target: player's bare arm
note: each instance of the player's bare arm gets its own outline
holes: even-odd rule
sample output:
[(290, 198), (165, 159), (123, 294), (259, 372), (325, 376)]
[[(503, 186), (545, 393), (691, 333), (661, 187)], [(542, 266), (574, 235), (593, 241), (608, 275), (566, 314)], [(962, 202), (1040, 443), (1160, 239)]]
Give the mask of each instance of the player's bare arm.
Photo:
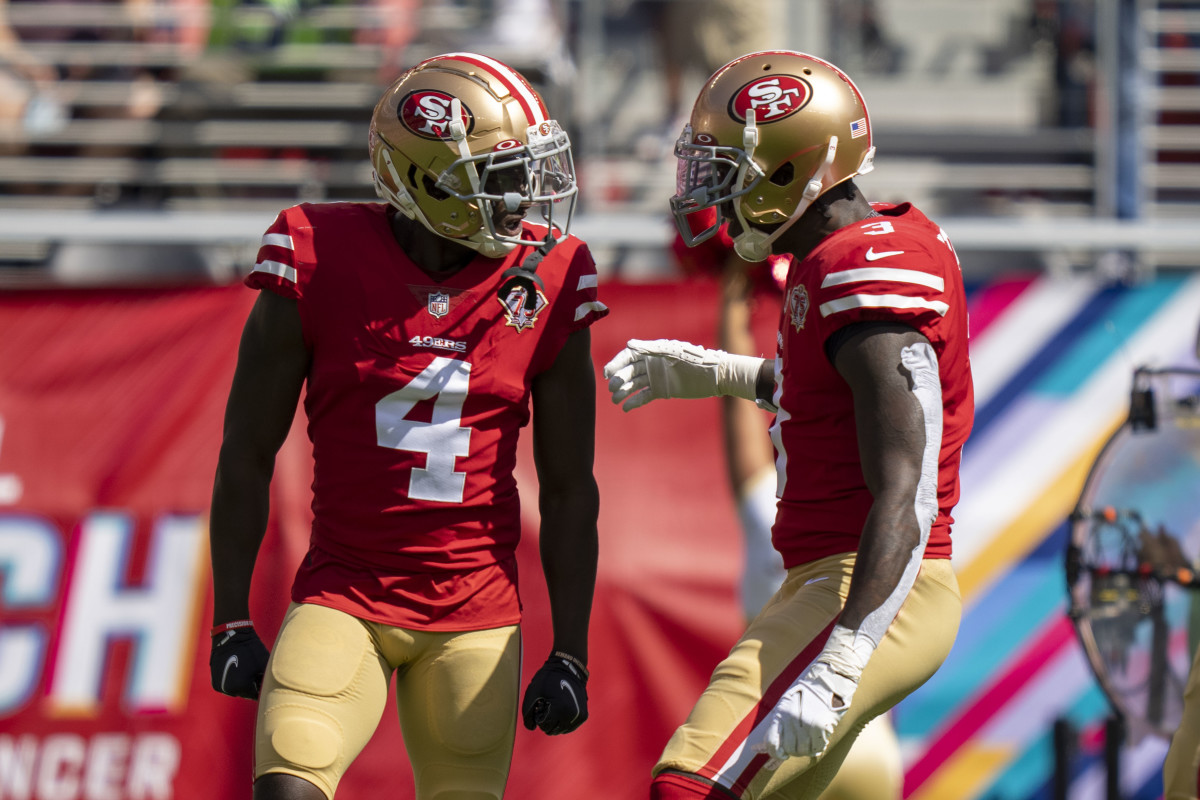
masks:
[(302, 336), (300, 318), (295, 301), (262, 290), (251, 311), (241, 337), (237, 365), (227, 405), (211, 509), (210, 538), (214, 586), (214, 623), (249, 619), (248, 599), (254, 562), (267, 525), (270, 484), (277, 452), (289, 432), (310, 359)]
[(571, 334), (552, 367), (534, 380), (532, 388), (534, 452), (540, 488), (539, 503), (541, 518), (540, 548), (552, 607), (555, 649), (567, 651), (586, 663), (588, 627), (596, 569), (599, 496), (593, 473), (596, 376), (590, 354), (590, 332), (586, 329)]
[(588, 631), (598, 552), (597, 522), (599, 503), (598, 490), (593, 474), (595, 403), (595, 378), (590, 353), (590, 333), (585, 329), (572, 333), (551, 368), (536, 378), (532, 384), (535, 463), (539, 479), (540, 553), (550, 600), (554, 641), (550, 655), (530, 681), (521, 707), (524, 727), (553, 735), (572, 732), (588, 718), (586, 685), (587, 681)]
[(912, 376), (902, 362), (902, 350), (910, 345), (929, 344), (926, 338), (914, 330), (900, 324), (874, 328), (850, 338), (837, 352), (834, 365), (853, 390), (858, 443), (864, 478), (874, 500), (863, 529), (849, 594), (840, 624), (854, 630), (896, 590), (920, 540), (921, 533), (914, 505), (926, 442), (925, 420), (921, 404), (913, 390)]

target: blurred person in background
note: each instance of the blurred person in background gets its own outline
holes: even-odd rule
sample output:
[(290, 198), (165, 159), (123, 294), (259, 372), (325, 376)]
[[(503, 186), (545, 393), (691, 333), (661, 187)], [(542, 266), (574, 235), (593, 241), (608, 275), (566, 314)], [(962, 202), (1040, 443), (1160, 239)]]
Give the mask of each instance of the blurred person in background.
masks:
[[(748, 626), (780, 587), (787, 575), (781, 555), (772, 545), (771, 530), (777, 512), (777, 478), (772, 444), (767, 434), (763, 411), (750, 401), (734, 396), (721, 396), (723, 444), (729, 481), (742, 533), (744, 558), (738, 591), (745, 620)], [(717, 334), (717, 348), (730, 353), (752, 355), (761, 353), (752, 325), (755, 316), (779, 317), (781, 295), (791, 261), (787, 256), (771, 256), (755, 265), (737, 256), (725, 225), (712, 236), (690, 249), (678, 234), (671, 249), (686, 274), (716, 274), (720, 288)], [(886, 713), (870, 721), (859, 735), (834, 779), (821, 795), (821, 800), (898, 800), (902, 796), (903, 772), (898, 740)], [(698, 232), (709, 225), (716, 214), (711, 209), (688, 218), (689, 229)]]
[[(193, 26), (170, 22), (198, 18), (192, 0), (174, 0), (160, 11), (152, 0), (87, 0), (73, 5), (31, 0), (0, 0), (9, 9), (8, 29), (20, 40), (37, 68), (23, 116), (25, 150), (33, 155), (100, 159), (145, 158), (154, 152), (156, 146), (146, 138), (97, 134), (57, 141), (51, 138), (73, 121), (126, 120), (135, 123), (156, 118), (165, 106), (163, 83), (173, 81), (182, 56), (198, 53)], [(29, 191), (83, 197), (90, 195), (95, 204), (107, 206), (129, 201), (158, 204), (157, 192), (131, 176), (127, 179), (111, 179), (103, 182), (58, 180), (46, 187), (29, 187)], [(78, 8), (78, 14), (64, 14), (58, 4)], [(107, 91), (93, 94), (92, 85), (102, 84)], [(160, 49), (166, 43), (173, 52), (164, 56)]]
[(739, 55), (782, 45), (786, 32), (782, 24), (784, 5), (780, 0), (758, 0), (750, 4), (743, 0), (637, 0), (647, 11), (650, 29), (654, 32), (658, 59), (663, 75), (664, 115), (655, 131), (645, 135), (635, 144), (641, 157), (654, 160), (668, 155), (674, 138), (687, 116), (690, 90), (687, 82), (693, 77), (697, 85), (708, 78), (720, 67)]
[(354, 44), (379, 46), (381, 56), (376, 78), (385, 86), (407, 61), (408, 48), (419, 32), (418, 14), (424, 0), (362, 0), (362, 5), (372, 10), (367, 23), (362, 25), (355, 31)]
[(20, 37), (9, 21), (8, 0), (0, 0), (0, 123), (21, 123), (31, 111), (36, 114), (35, 105), (39, 97), (47, 97), (52, 93), (58, 78), (58, 69), (34, 56), (22, 43)]
[[(772, 51), (736, 58), (705, 83), (676, 146), (680, 182), (671, 205), (686, 244), (701, 244), (727, 222), (736, 255), (752, 263), (790, 255), (774, 360), (735, 354), (671, 340), (633, 340), (604, 367), (613, 401), (628, 411), (660, 398), (736, 395), (776, 412), (769, 431), (776, 450), (778, 508), (771, 537), (789, 574), (720, 666), (688, 718), (668, 743), (652, 773), (653, 800), (782, 797), (813, 800), (830, 784), (862, 728), (931, 678), (949, 653), (961, 616), (961, 600), (951, 562), (950, 513), (958, 499), (958, 467), (973, 416), (965, 295), (958, 260), (944, 232), (909, 203), (868, 203), (852, 179), (873, 167), (874, 150), (866, 103), (850, 78), (828, 62), (800, 52)], [(697, 233), (688, 217), (715, 208), (715, 217)]]
[[(502, 797), (511, 760), (520, 692), (520, 606), (515, 554), (522, 523), (514, 471), (519, 431), (533, 418), (533, 455), (539, 481), (540, 549), (551, 605), (553, 650), (530, 680), (519, 710), (525, 727), (553, 735), (568, 733), (587, 720), (588, 631), (597, 555), (598, 490), (593, 476), (595, 379), (588, 327), (609, 311), (597, 298), (595, 265), (586, 245), (567, 232), (577, 190), (568, 138), (521, 74), (486, 56), (458, 53), (427, 59), (387, 88), (372, 115), (369, 142), (377, 190), (387, 203), (306, 204), (283, 210), (263, 238), (258, 261), (245, 282), (260, 292), (245, 327), (227, 408), (210, 521), (214, 587), (212, 686), (221, 693), (258, 700), (254, 795), (259, 800), (332, 798), (343, 773), (373, 735), (395, 673), (398, 713), (419, 797)], [(297, 570), (287, 613), (270, 658), (251, 621), (249, 597), (254, 562), (266, 528), (274, 458), (287, 435), (302, 388), (314, 460), (311, 549)], [(542, 215), (542, 225), (525, 219), (530, 210)]]

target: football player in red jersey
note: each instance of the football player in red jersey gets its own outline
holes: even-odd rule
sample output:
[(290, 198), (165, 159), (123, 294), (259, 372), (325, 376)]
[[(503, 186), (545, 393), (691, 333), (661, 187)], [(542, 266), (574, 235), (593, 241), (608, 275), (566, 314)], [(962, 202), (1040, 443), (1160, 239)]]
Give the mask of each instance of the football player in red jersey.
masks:
[[(723, 438), (728, 474), (743, 538), (744, 561), (739, 590), (746, 622), (750, 623), (787, 577), (780, 554), (772, 545), (771, 530), (775, 517), (777, 480), (772, 446), (763, 422), (763, 412), (743, 398), (728, 395), (721, 397)], [(786, 256), (772, 256), (757, 264), (748, 263), (734, 253), (726, 226), (699, 245), (688, 249), (677, 235), (672, 247), (687, 272), (715, 272), (721, 289), (717, 331), (717, 347), (731, 353), (752, 354), (761, 352), (752, 328), (752, 319), (761, 314), (778, 319), (781, 292), (792, 259)], [(903, 769), (898, 740), (887, 713), (875, 717), (862, 729), (834, 778), (820, 796), (820, 800), (900, 800), (903, 788)], [(712, 208), (687, 220), (695, 231), (697, 216), (705, 227), (711, 223)]]
[[(972, 425), (973, 401), (967, 346), (967, 312), (958, 258), (942, 230), (910, 204), (869, 204), (852, 179), (871, 169), (874, 153), (869, 117), (861, 93), (843, 72), (821, 59), (788, 50), (745, 55), (717, 71), (703, 87), (676, 147), (680, 184), (671, 205), (686, 243), (698, 245), (727, 222), (737, 255), (753, 263), (774, 255), (790, 255), (774, 359), (726, 353), (672, 340), (633, 340), (604, 367), (614, 401), (631, 410), (657, 398), (730, 395), (755, 401), (776, 412), (769, 431), (775, 448), (778, 505), (771, 536), (789, 574), (722, 664), (653, 769), (652, 799), (817, 797), (837, 772), (860, 729), (926, 681), (949, 654), (962, 611), (951, 562), (950, 513), (957, 500), (960, 453)], [(715, 207), (713, 222), (694, 231), (687, 218)]]
[[(598, 299), (595, 265), (585, 244), (567, 233), (577, 189), (568, 138), (521, 74), (482, 54), (454, 53), (427, 59), (387, 88), (373, 113), (368, 143), (378, 191), (387, 203), (304, 204), (284, 210), (266, 233), (248, 284), (261, 291), (244, 329), (227, 410), (211, 510), (211, 546), (214, 570), (213, 688), (226, 694), (258, 698), (254, 798), (332, 799), (342, 774), (375, 732), (394, 672), (401, 724), (419, 798), (503, 796), (519, 709), (525, 725), (552, 735), (571, 732), (587, 719), (587, 635), (597, 556), (598, 491), (593, 475), (595, 383), (588, 327), (608, 311)], [(302, 387), (314, 462), (311, 545), (295, 576), (289, 608), (269, 659), (250, 621), (248, 597), (256, 555), (265, 530), (274, 457), (287, 434)], [(514, 552), (522, 526), (514, 471), (519, 431), (531, 418), (541, 520), (540, 548), (552, 606), (553, 650), (520, 697), (520, 612)]]

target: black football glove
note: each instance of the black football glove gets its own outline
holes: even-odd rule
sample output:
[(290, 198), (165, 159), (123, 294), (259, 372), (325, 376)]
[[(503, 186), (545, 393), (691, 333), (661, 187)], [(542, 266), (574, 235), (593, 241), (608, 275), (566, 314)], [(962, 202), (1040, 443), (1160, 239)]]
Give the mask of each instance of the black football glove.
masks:
[(260, 692), (269, 654), (267, 649), (252, 627), (230, 630), (213, 636), (210, 664), (212, 686), (216, 691), (230, 696), (257, 699)]
[(588, 673), (577, 660), (556, 653), (551, 655), (530, 681), (522, 706), (523, 723), (528, 730), (539, 728), (549, 736), (572, 732), (588, 719), (586, 685)]

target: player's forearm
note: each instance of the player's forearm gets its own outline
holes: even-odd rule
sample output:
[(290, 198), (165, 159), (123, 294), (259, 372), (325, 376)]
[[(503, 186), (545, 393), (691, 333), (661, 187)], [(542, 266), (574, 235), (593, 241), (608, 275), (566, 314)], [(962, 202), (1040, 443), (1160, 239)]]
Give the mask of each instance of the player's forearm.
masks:
[(586, 663), (588, 656), (588, 633), (598, 554), (597, 518), (599, 506), (598, 491), (593, 481), (570, 492), (543, 494), (541, 500), (540, 553), (550, 599), (555, 649), (567, 652)]
[(243, 460), (223, 457), (219, 463), (214, 487), (209, 525), (214, 594), (214, 621), (219, 622), (249, 618), (249, 596), (255, 562), (266, 528), (269, 511), (269, 488), (271, 473)]
[[(860, 629), (868, 617), (888, 605), (892, 617), (911, 586), (911, 581), (906, 581), (907, 573), (914, 572), (922, 554), (916, 551), (920, 543), (921, 536), (911, 501), (881, 497), (873, 504), (863, 528), (848, 597), (839, 622), (849, 629)], [(885, 629), (891, 617), (877, 626)]]

